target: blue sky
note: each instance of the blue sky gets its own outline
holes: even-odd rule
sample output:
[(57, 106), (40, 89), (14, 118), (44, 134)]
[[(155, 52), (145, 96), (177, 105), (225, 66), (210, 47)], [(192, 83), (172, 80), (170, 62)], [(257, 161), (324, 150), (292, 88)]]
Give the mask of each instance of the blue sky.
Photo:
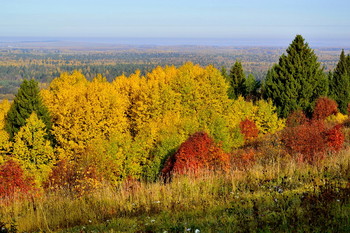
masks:
[(5, 37), (110, 37), (126, 37), (187, 38), (251, 38), (262, 39), (271, 38), (292, 40), (296, 34), (301, 34), (308, 39), (350, 40), (350, 0), (242, 0), (238, 1), (230, 0), (103, 0), (0, 0), (0, 36)]

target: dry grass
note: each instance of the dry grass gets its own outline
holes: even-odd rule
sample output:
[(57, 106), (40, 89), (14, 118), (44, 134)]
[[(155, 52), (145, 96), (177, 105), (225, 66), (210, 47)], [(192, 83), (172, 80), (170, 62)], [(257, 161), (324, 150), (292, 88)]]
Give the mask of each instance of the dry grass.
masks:
[[(337, 215), (328, 220), (332, 230), (340, 230), (344, 228), (335, 228), (337, 223), (350, 226), (344, 219), (350, 219), (349, 195), (343, 193), (349, 189), (350, 169), (350, 152), (346, 151), (337, 155), (330, 156), (317, 165), (299, 164), (292, 159), (284, 158), (277, 159), (269, 164), (258, 164), (245, 171), (233, 170), (227, 174), (220, 174), (208, 173), (175, 177), (170, 183), (165, 184), (161, 181), (153, 183), (148, 183), (133, 181), (114, 187), (105, 184), (100, 189), (82, 197), (75, 197), (64, 190), (58, 192), (46, 193), (24, 200), (14, 200), (10, 203), (2, 201), (0, 205), (0, 222), (7, 224), (6, 228), (10, 229), (10, 223), (15, 223), (14, 230), (31, 232), (36, 231), (56, 231), (60, 229), (69, 229), (74, 232), (88, 229), (101, 231), (142, 232), (148, 230), (152, 232), (166, 231), (171, 232), (183, 232), (191, 227), (191, 231), (201, 228), (201, 232), (214, 232), (221, 229), (228, 229), (239, 231), (263, 229), (272, 230), (293, 230), (287, 226), (298, 228), (308, 223), (302, 219), (312, 211), (320, 211), (319, 216), (329, 218), (328, 213), (334, 213), (333, 209), (337, 208)], [(327, 206), (323, 203), (314, 202), (316, 198), (329, 198), (325, 201), (334, 204)], [(320, 209), (305, 209), (309, 202), (313, 204), (318, 203)], [(323, 197), (323, 190), (329, 188), (327, 196)], [(323, 230), (322, 226), (316, 226), (318, 230)], [(278, 203), (285, 203), (280, 207)]]

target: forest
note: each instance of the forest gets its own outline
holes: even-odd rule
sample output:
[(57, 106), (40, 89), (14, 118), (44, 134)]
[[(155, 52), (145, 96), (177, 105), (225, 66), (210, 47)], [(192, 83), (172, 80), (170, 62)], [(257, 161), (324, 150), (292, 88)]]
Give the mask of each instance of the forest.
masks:
[[(244, 71), (250, 61), (237, 59), (228, 66), (224, 63), (207, 62), (184, 62), (182, 57), (192, 58), (183, 54), (172, 64), (157, 64), (166, 54), (140, 55), (137, 59), (155, 59), (154, 62), (126, 65), (129, 70), (120, 73), (99, 60), (97, 54), (75, 61), (77, 54), (67, 60), (59, 54), (40, 58), (30, 52), (26, 58), (21, 50), (0, 67), (3, 84), (17, 81), (20, 85), (11, 101), (5, 99), (0, 102), (0, 232), (197, 232), (284, 232), (288, 231), (313, 232), (348, 232), (350, 228), (350, 55), (340, 50), (335, 63), (326, 68), (302, 36), (297, 35), (283, 54), (267, 63), (275, 61), (261, 79), (255, 75), (262, 70)], [(9, 79), (18, 69), (27, 70), (28, 74)], [(115, 54), (102, 58), (111, 61), (116, 59)], [(67, 71), (64, 67), (64, 62), (72, 64)], [(175, 56), (169, 54), (168, 63)]]
[[(91, 44), (86, 44), (79, 45), (73, 44), (69, 46), (62, 44), (51, 43), (47, 42), (42, 48), (38, 48), (37, 43), (11, 44), (0, 44), (0, 99), (13, 99), (22, 80), (34, 78), (42, 84), (47, 84), (62, 73), (77, 70), (81, 72), (90, 81), (99, 74), (103, 75), (108, 81), (112, 81), (118, 76), (123, 74), (128, 76), (138, 70), (144, 75), (158, 66), (169, 66), (173, 65), (178, 67), (189, 61), (202, 66), (212, 65), (219, 69), (223, 67), (229, 69), (236, 60), (241, 61), (246, 75), (252, 74), (256, 79), (260, 80), (264, 79), (267, 71), (278, 59), (285, 49), (277, 47), (254, 47), (186, 46), (102, 46)], [(338, 60), (339, 54), (339, 49), (322, 47), (315, 50), (320, 62), (324, 65), (327, 72), (334, 68)]]

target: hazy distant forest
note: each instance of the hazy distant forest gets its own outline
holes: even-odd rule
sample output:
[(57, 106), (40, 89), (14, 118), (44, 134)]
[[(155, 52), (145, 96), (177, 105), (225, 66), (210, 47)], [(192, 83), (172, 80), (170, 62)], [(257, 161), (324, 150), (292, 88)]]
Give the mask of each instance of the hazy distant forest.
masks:
[(342, 49), (314, 49), (298, 34), (287, 49), (277, 48), (171, 47), (143, 47), (136, 50), (126, 48), (98, 51), (94, 50), (19, 48), (0, 48), (0, 79), (2, 99), (0, 103), (0, 232), (39, 232), (43, 231), (94, 232), (292, 232), (350, 232), (350, 55)]
[[(57, 44), (43, 43), (43, 47), (38, 47), (38, 43), (23, 42), (14, 45), (0, 44), (0, 97), (10, 99), (12, 99), (23, 79), (29, 79), (34, 78), (41, 83), (48, 83), (64, 72), (70, 72), (76, 70), (81, 71), (88, 80), (92, 80), (97, 74), (101, 74), (110, 81), (123, 74), (128, 76), (138, 70), (144, 75), (156, 67), (159, 66), (171, 65), (180, 66), (189, 61), (202, 66), (213, 65), (220, 70), (222, 66), (229, 70), (236, 60), (241, 61), (246, 75), (252, 74), (256, 79), (261, 80), (266, 76), (267, 71), (273, 64), (277, 62), (279, 57), (285, 50), (285, 48), (271, 47), (230, 47), (208, 46), (123, 46), (99, 47), (91, 48), (86, 45), (82, 45), (77, 47)], [(318, 56), (319, 60), (327, 72), (334, 68), (339, 58), (339, 48), (316, 48), (315, 52)]]

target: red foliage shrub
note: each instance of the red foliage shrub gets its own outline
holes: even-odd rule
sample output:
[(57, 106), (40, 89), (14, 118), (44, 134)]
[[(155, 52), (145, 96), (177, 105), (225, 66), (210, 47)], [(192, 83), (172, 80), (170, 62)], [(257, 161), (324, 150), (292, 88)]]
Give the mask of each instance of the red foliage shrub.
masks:
[(19, 164), (15, 161), (10, 159), (0, 166), (0, 198), (6, 197), (13, 198), (19, 195), (27, 194), (31, 191), (35, 189), (35, 186), (33, 178), (29, 177), (24, 174), (23, 170)]
[(259, 131), (255, 123), (255, 122), (252, 121), (248, 119), (243, 120), (245, 121), (240, 122), (240, 128), (241, 132), (244, 136), (245, 140), (250, 140), (257, 137), (259, 132)]
[(335, 101), (325, 97), (321, 97), (316, 101), (316, 105), (313, 114), (313, 118), (310, 120), (300, 111), (295, 112), (288, 117), (286, 127), (282, 134), (282, 138), (289, 153), (296, 155), (298, 160), (313, 163), (320, 159), (324, 158), (327, 151), (338, 151), (342, 148), (345, 138), (340, 125), (337, 125), (331, 128), (326, 128), (324, 120), (327, 117), (338, 112), (337, 105)]
[(344, 133), (342, 131), (342, 125), (336, 125), (327, 131), (327, 139), (328, 147), (332, 150), (336, 152), (340, 151), (342, 149), (345, 139)]
[(73, 186), (75, 178), (75, 172), (76, 172), (73, 165), (66, 160), (60, 160), (57, 164), (52, 170), (51, 174), (49, 176), (48, 180), (44, 183), (44, 187), (47, 188), (57, 189), (58, 187), (62, 188), (66, 188), (68, 189)]
[(302, 155), (302, 160), (312, 163), (323, 157), (327, 149), (327, 144), (326, 131), (325, 126), (323, 121), (315, 121), (315, 120), (293, 127), (287, 127), (284, 131), (282, 137), (286, 147), (292, 153), (298, 153)]
[(167, 160), (163, 169), (162, 172), (163, 175), (168, 176), (172, 173), (183, 174), (187, 172), (193, 172), (195, 173), (202, 169), (210, 170), (223, 171), (227, 171), (230, 166), (230, 160), (229, 155), (222, 150), (213, 140), (207, 133), (201, 132), (197, 132), (190, 137), (183, 143), (181, 145), (177, 152)]
[(329, 116), (337, 113), (338, 111), (338, 106), (336, 102), (336, 101), (333, 100), (326, 97), (321, 97), (317, 99), (313, 114), (313, 119), (318, 120), (323, 120)]
[(345, 137), (342, 131), (342, 125), (337, 125), (331, 128), (326, 128), (323, 120), (312, 120), (299, 125), (292, 127), (287, 127), (283, 132), (282, 137), (285, 144), (289, 152), (293, 154), (297, 153), (300, 160), (308, 162), (313, 163), (320, 159), (324, 158), (327, 151), (333, 151), (337, 152), (341, 150), (345, 140)]
[(51, 175), (50, 173), (48, 180), (44, 184), (44, 188), (54, 190), (67, 190), (79, 196), (91, 191), (98, 186), (99, 177), (96, 170), (94, 166), (90, 166), (84, 167), (78, 166), (78, 164), (70, 161), (64, 160), (60, 160), (57, 164), (52, 170)]
[(303, 112), (304, 111), (299, 110), (298, 111), (294, 111), (293, 113), (289, 115), (286, 121), (286, 126), (289, 127), (293, 127), (304, 124), (307, 122), (308, 122), (308, 118), (306, 116)]
[(236, 168), (240, 170), (244, 170), (250, 167), (255, 164), (256, 159), (256, 155), (257, 151), (255, 149), (249, 148), (251, 149), (247, 149), (238, 151), (237, 152), (236, 156), (234, 156), (233, 163)]

